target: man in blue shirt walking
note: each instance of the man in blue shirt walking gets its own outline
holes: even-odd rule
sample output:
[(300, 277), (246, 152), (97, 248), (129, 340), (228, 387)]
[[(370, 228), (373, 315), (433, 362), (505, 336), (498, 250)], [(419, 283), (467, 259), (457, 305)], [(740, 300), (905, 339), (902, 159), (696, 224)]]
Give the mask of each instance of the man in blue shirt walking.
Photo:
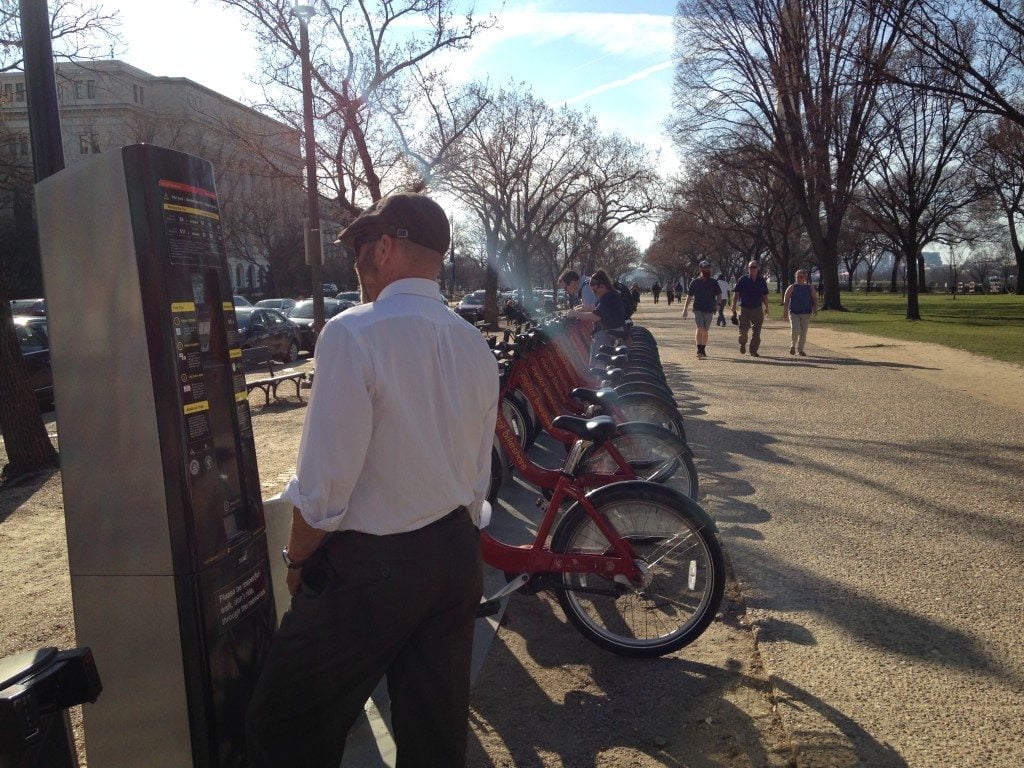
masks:
[(747, 352), (748, 331), (750, 333), (750, 356), (759, 357), (760, 333), (763, 322), (769, 314), (767, 281), (760, 275), (759, 265), (755, 260), (748, 263), (748, 274), (743, 276), (737, 282), (732, 297), (732, 314), (736, 315), (738, 302), (740, 308), (739, 325), (739, 343), (741, 355)]

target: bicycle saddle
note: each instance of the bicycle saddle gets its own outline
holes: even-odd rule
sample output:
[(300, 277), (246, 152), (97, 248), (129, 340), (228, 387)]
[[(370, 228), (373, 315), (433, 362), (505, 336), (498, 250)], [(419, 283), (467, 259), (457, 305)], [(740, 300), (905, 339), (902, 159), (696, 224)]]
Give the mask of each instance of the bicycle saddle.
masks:
[(610, 388), (593, 389), (578, 387), (572, 390), (570, 394), (574, 398), (580, 401), (597, 405), (603, 405), (614, 404), (617, 399), (617, 394), (614, 389)]
[(599, 416), (588, 419), (564, 415), (560, 415), (552, 421), (554, 426), (586, 439), (599, 440), (610, 438), (616, 434), (618, 428), (615, 422), (608, 416)]

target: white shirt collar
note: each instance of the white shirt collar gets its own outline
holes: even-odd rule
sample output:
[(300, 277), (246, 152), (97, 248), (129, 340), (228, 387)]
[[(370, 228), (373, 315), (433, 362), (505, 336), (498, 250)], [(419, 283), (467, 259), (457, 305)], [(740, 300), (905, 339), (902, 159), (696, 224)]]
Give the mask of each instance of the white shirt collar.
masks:
[(394, 295), (407, 294), (416, 295), (435, 300), (444, 303), (437, 281), (420, 278), (403, 278), (392, 282), (383, 288), (377, 298), (378, 301), (388, 298)]

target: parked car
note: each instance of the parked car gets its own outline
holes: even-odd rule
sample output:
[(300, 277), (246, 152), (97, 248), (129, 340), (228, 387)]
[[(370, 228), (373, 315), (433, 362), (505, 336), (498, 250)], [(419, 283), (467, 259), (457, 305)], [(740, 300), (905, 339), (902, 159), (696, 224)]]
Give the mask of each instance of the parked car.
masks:
[(46, 316), (45, 299), (41, 298), (31, 298), (29, 299), (17, 299), (9, 301), (12, 315), (36, 316), (41, 317)]
[[(313, 353), (316, 339), (313, 330), (313, 320), (314, 304), (312, 299), (307, 299), (297, 303), (288, 318), (299, 327), (301, 335), (300, 345), (303, 350)], [(324, 317), (326, 321), (345, 310), (355, 306), (354, 302), (328, 298), (324, 298)]]
[(361, 292), (357, 290), (355, 291), (343, 291), (338, 293), (335, 297), (336, 299), (340, 300), (353, 302), (355, 304), (361, 304)]
[(484, 308), (485, 290), (479, 290), (465, 295), (456, 307), (456, 313), (471, 323), (475, 323), (483, 320)]
[(246, 306), (252, 306), (251, 302), (243, 296), (239, 295), (233, 295), (233, 302), (235, 307)]
[(14, 327), (22, 356), (25, 361), (30, 386), (34, 391), (40, 408), (44, 411), (51, 410), (54, 404), (53, 383), (46, 318), (38, 316), (16, 315), (13, 319)]
[(288, 298), (272, 298), (270, 299), (263, 299), (257, 302), (254, 306), (276, 309), (287, 317), (296, 304), (296, 300)]
[(249, 306), (235, 306), (235, 313), (243, 359), (248, 363), (266, 356), (267, 351), (274, 360), (290, 363), (297, 359), (300, 348), (300, 330), (296, 324), (274, 309)]

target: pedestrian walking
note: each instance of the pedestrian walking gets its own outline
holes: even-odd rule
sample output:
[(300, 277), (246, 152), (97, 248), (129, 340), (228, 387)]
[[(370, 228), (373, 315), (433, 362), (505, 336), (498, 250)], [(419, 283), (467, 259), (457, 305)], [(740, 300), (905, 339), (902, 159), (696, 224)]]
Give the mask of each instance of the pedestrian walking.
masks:
[(675, 293), (673, 287), (670, 285), (665, 288), (667, 302), (668, 306), (672, 304), (675, 297)]
[(653, 303), (655, 304), (659, 303), (659, 297), (661, 293), (662, 288), (659, 282), (655, 281), (652, 285), (651, 289), (653, 298)]
[(783, 300), (784, 311), (783, 320), (789, 320), (791, 327), (791, 346), (789, 352), (792, 356), (797, 353), (801, 356), (807, 356), (804, 349), (811, 316), (817, 315), (818, 303), (818, 295), (814, 287), (808, 283), (806, 270), (800, 269), (795, 274), (796, 282), (792, 284), (786, 289)]
[(734, 288), (732, 300), (732, 312), (735, 317), (739, 304), (739, 343), (741, 355), (747, 351), (748, 331), (750, 334), (750, 356), (759, 357), (760, 333), (764, 319), (769, 315), (767, 282), (759, 275), (759, 265), (755, 260), (748, 263), (748, 274), (740, 277)]
[(690, 281), (682, 315), (685, 320), (692, 300), (694, 311), (694, 317), (696, 326), (695, 337), (698, 358), (703, 359), (707, 357), (706, 350), (709, 329), (717, 307), (721, 291), (718, 281), (711, 277), (711, 266), (706, 260), (699, 263), (700, 276), (696, 279)]
[(289, 543), (284, 552), (292, 601), (273, 642), (247, 713), (248, 764), (257, 768), (340, 765), (348, 732), (380, 679), (387, 678), (398, 765), (464, 766), (467, 743), (470, 666), (475, 617), (483, 588), (478, 526), (489, 484), (498, 392), (498, 367), (482, 335), (445, 305), (436, 278), (450, 243), (449, 223), (442, 208), (427, 196), (397, 193), (380, 201), (343, 230), (340, 240), (356, 254), (356, 271), (367, 302), (329, 320), (316, 343), (316, 376), (304, 421), (296, 472), (281, 495), (295, 506)]
[(720, 289), (720, 294), (718, 302), (718, 313), (716, 321), (716, 326), (727, 326), (727, 321), (724, 315), (724, 309), (727, 304), (730, 291), (730, 287), (723, 272), (719, 272), (717, 279)]
[(641, 290), (638, 284), (634, 282), (632, 286), (630, 291), (636, 305), (640, 304), (641, 294)]
[(677, 280), (674, 288), (676, 299), (681, 301), (685, 291), (681, 281)]

